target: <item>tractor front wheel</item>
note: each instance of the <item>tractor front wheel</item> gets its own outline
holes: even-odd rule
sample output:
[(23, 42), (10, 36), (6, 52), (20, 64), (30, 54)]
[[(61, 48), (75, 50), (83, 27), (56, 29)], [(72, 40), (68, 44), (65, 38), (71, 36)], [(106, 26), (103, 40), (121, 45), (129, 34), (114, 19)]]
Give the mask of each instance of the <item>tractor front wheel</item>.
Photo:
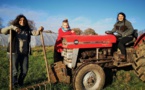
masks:
[(73, 82), (73, 86), (75, 90), (101, 90), (103, 88), (105, 81), (105, 75), (103, 69), (97, 64), (91, 63), (87, 63), (89, 64), (86, 64), (82, 66), (79, 67), (74, 74)]

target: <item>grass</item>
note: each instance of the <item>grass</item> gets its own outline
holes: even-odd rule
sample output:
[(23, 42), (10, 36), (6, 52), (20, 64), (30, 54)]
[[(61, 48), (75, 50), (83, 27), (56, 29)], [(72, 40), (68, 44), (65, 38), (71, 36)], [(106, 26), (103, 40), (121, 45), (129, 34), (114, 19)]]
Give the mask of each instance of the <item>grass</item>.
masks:
[(122, 70), (121, 70), (116, 73), (116, 77), (114, 77), (113, 82), (111, 85), (107, 86), (104, 90), (144, 90), (145, 87), (145, 83), (144, 83), (134, 74), (133, 70), (128, 71)]
[[(25, 86), (28, 86), (43, 82), (47, 80), (46, 70), (44, 58), (42, 47), (32, 48), (32, 55), (30, 55), (29, 60), (29, 70), (25, 80)], [(116, 74), (116, 76), (113, 76), (113, 81), (104, 88), (103, 90), (144, 90), (145, 86), (145, 82), (144, 84), (133, 72), (133, 70), (126, 71), (124, 70), (119, 70)], [(8, 90), (9, 82), (9, 62), (7, 57), (6, 59), (6, 48), (0, 47), (0, 90)], [(56, 83), (58, 84), (52, 84), (51, 89), (52, 90), (73, 90), (71, 83), (70, 85), (61, 83)], [(49, 64), (52, 64), (53, 62), (53, 46), (49, 46), (51, 47), (46, 47), (47, 57)], [(50, 88), (49, 83), (47, 86), (48, 90), (50, 90)], [(44, 86), (41, 87), (44, 88)]]

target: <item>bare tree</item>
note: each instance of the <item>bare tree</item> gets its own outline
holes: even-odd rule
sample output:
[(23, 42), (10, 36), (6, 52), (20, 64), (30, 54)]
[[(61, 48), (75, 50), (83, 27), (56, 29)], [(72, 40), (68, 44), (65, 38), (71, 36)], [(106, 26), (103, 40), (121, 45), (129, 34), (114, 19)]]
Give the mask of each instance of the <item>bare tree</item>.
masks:
[(144, 33), (145, 33), (145, 29), (143, 30), (139, 30), (138, 35), (139, 36)]
[(0, 18), (0, 28), (2, 28), (2, 18)]
[[(31, 29), (36, 30), (36, 28), (35, 24), (33, 20), (28, 20), (28, 23)], [(12, 25), (12, 24), (14, 20), (10, 20), (12, 21), (9, 21), (8, 25)]]
[(1, 28), (3, 27), (2, 23), (2, 19), (0, 17), (0, 35), (1, 33)]
[(8, 26), (11, 25), (12, 25), (13, 21), (14, 20), (12, 20), (8, 22)]
[(98, 35), (95, 31), (95, 30), (91, 28), (87, 28), (84, 32), (85, 35)]
[(35, 22), (32, 20), (28, 20), (28, 23), (31, 29), (36, 30)]
[(82, 30), (79, 28), (74, 28), (72, 29), (77, 35), (81, 35), (82, 34)]

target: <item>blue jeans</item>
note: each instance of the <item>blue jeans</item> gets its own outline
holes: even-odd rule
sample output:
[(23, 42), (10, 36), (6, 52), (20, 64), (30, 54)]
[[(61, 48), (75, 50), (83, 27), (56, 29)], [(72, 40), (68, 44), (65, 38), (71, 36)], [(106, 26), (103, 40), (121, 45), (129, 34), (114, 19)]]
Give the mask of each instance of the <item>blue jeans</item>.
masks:
[[(28, 70), (28, 55), (20, 54), (13, 53), (12, 56), (12, 67), (13, 65), (12, 70), (13, 80), (13, 84), (19, 83), (17, 84), (22, 85), (23, 85), (23, 82)], [(18, 72), (20, 68), (20, 75), (18, 75)], [(10, 55), (11, 54), (8, 54), (8, 58)]]

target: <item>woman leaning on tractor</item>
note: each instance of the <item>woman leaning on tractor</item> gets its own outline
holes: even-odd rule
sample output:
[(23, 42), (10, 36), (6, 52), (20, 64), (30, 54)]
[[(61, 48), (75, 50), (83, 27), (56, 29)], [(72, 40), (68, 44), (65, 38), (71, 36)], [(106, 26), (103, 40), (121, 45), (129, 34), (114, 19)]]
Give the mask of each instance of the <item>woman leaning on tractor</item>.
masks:
[[(29, 61), (28, 56), (30, 48), (29, 50), (29, 44), (31, 39), (31, 35), (39, 35), (41, 30), (42, 32), (44, 28), (42, 26), (37, 30), (32, 30), (29, 25), (28, 22), (27, 18), (23, 15), (18, 15), (14, 21), (13, 20), (12, 25), (9, 26), (1, 29), (1, 33), (4, 34), (9, 34), (9, 31), (12, 30), (12, 60), (13, 68), (12, 66), (13, 74), (13, 85), (14, 87), (20, 85), (18, 86), (22, 86), (23, 84), (23, 82), (28, 70), (28, 59)], [(8, 57), (9, 57), (9, 53), (10, 49), (9, 51), (10, 44), (8, 44), (7, 53), (8, 53)], [(20, 65), (20, 75), (18, 76), (19, 72), (18, 74), (19, 68)]]
[(126, 49), (125, 45), (128, 41), (129, 42), (133, 40), (133, 35), (132, 37), (133, 31), (134, 30), (132, 25), (131, 22), (129, 22), (126, 18), (126, 16), (123, 12), (119, 12), (121, 13), (118, 13), (117, 18), (117, 22), (115, 24), (113, 29), (111, 29), (113, 30), (109, 32), (114, 33), (116, 32), (117, 33), (116, 37), (117, 35), (117, 45), (121, 52), (121, 55), (119, 56), (122, 61), (125, 61), (126, 57)]

